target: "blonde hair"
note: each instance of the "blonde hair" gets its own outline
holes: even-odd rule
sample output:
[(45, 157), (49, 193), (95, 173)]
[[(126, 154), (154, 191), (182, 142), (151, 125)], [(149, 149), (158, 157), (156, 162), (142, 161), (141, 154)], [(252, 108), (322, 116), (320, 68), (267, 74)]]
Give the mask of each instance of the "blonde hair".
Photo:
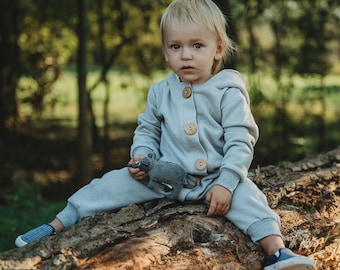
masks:
[(221, 42), (221, 44), (224, 49), (224, 54), (223, 58), (215, 62), (212, 68), (212, 73), (217, 73), (221, 68), (224, 60), (231, 56), (234, 50), (233, 42), (228, 36), (226, 32), (227, 22), (225, 17), (222, 12), (215, 3), (210, 0), (174, 0), (167, 8), (164, 13), (160, 23), (160, 28), (163, 45), (164, 43), (164, 31), (167, 25), (178, 26), (185, 24), (189, 24), (193, 23), (199, 25), (205, 25), (209, 30), (217, 35), (218, 42)]

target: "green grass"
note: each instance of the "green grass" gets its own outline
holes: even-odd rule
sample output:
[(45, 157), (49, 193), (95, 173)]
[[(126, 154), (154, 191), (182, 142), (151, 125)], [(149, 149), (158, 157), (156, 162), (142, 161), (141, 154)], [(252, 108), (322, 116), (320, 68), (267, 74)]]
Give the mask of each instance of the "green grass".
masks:
[[(108, 91), (106, 91), (106, 85), (101, 84), (94, 90), (91, 93), (92, 102), (98, 125), (102, 127), (103, 121), (103, 106), (108, 92), (109, 98), (108, 110), (110, 122), (120, 122), (135, 121), (138, 114), (144, 110), (145, 106), (146, 95), (149, 88), (154, 82), (164, 78), (167, 72), (157, 72), (150, 78), (135, 73), (131, 73), (116, 71), (110, 71), (108, 74)], [(78, 113), (77, 109), (78, 95), (76, 75), (73, 71), (64, 71), (60, 79), (53, 85), (53, 92), (46, 96), (46, 103), (50, 103), (44, 111), (42, 117), (47, 118), (68, 119), (76, 123)], [(35, 84), (33, 80), (28, 78), (22, 78), (19, 85), (26, 90), (19, 92), (19, 98), (23, 98), (32, 91), (27, 90), (34, 88)], [(24, 118), (35, 116), (29, 103), (23, 103), (20, 107), (20, 115)], [(89, 89), (97, 80), (99, 75), (99, 71), (91, 71), (88, 75), (87, 85)]]
[(2, 217), (1, 224), (0, 239), (1, 237), (0, 246), (0, 252), (3, 251), (15, 248), (14, 241), (17, 236), (38, 225), (51, 221), (56, 213), (58, 213), (66, 205), (66, 201), (57, 201), (49, 202), (40, 197), (40, 188), (35, 184), (27, 186), (17, 186), (16, 192), (6, 196), (6, 206), (0, 206), (0, 216)]
[[(110, 71), (108, 75), (109, 88), (106, 92), (106, 85), (100, 84), (91, 94), (93, 106), (97, 121), (99, 126), (103, 126), (103, 107), (107, 92), (109, 96), (108, 110), (110, 122), (122, 122), (135, 121), (138, 114), (144, 110), (147, 91), (153, 83), (162, 79), (167, 75), (167, 71), (161, 72), (157, 72), (150, 78), (134, 73), (115, 71)], [(34, 117), (39, 117), (47, 119), (67, 119), (71, 121), (75, 124), (77, 119), (78, 112), (77, 107), (78, 94), (76, 76), (73, 71), (66, 71), (62, 73), (61, 78), (53, 85), (53, 92), (47, 95), (46, 99), (46, 103), (50, 103), (44, 111), (42, 116), (35, 115), (30, 105), (26, 103), (22, 103), (20, 107), (20, 114), (23, 118)], [(292, 116), (302, 118), (304, 113), (302, 103), (309, 107), (314, 100), (315, 102), (316, 91), (310, 88), (320, 85), (318, 79), (306, 79), (295, 75), (293, 78), (285, 77), (282, 81), (283, 86), (286, 87), (285, 92), (289, 91), (289, 111)], [(281, 96), (276, 83), (271, 76), (259, 73), (251, 77), (247, 73), (245, 76), (250, 94), (255, 103), (257, 98), (252, 96), (256, 92), (256, 88), (260, 89), (262, 95), (258, 101), (263, 104), (263, 98), (267, 99), (269, 103), (273, 104)], [(330, 75), (325, 78), (324, 83), (326, 89), (327, 121), (338, 117), (340, 112), (339, 106), (340, 102), (339, 75)], [(21, 100), (30, 93), (28, 90), (34, 88), (35, 84), (31, 79), (23, 78), (20, 82), (21, 87), (26, 91), (20, 91), (18, 96)], [(99, 76), (99, 72), (95, 70), (88, 73), (88, 87), (92, 86)], [(314, 112), (318, 113), (319, 107), (314, 102), (310, 112)]]

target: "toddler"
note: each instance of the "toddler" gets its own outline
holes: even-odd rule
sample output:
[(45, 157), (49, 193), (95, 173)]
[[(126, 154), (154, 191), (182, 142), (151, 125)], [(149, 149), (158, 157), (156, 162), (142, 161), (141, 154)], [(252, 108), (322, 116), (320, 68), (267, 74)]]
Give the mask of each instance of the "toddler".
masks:
[(148, 93), (146, 110), (138, 118), (138, 125), (135, 131), (131, 148), (131, 158), (126, 168), (110, 171), (99, 179), (95, 179), (72, 195), (68, 200), (66, 207), (48, 224), (44, 224), (27, 232), (16, 239), (16, 246), (22, 246), (62, 230), (78, 222), (85, 216), (92, 216), (99, 211), (112, 212), (130, 204), (136, 204), (165, 197), (185, 202), (204, 199), (209, 205), (207, 216), (223, 215), (263, 248), (267, 255), (264, 259), (264, 269), (313, 269), (313, 261), (307, 257), (298, 255), (285, 247), (280, 230), (280, 221), (278, 215), (270, 209), (265, 196), (252, 181), (246, 177), (253, 157), (253, 148), (259, 136), (258, 129), (251, 112), (247, 90), (241, 75), (235, 70), (222, 69), (223, 60), (231, 55), (234, 46), (226, 33), (226, 20), (220, 9), (210, 0), (175, 0), (168, 7), (162, 17), (160, 25), (164, 57), (173, 72), (164, 80), (152, 85)]

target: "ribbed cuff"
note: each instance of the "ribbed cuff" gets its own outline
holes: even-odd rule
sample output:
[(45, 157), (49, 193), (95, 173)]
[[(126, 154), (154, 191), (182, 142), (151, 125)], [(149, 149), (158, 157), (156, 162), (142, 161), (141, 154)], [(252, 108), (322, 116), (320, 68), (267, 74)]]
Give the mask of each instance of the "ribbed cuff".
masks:
[(132, 151), (131, 154), (132, 157), (139, 155), (146, 157), (156, 158), (154, 157), (156, 157), (154, 153), (150, 148), (146, 147), (138, 147)]
[(56, 215), (56, 216), (63, 225), (65, 228), (69, 227), (74, 224), (77, 223), (80, 219), (78, 212), (69, 202), (64, 209)]
[(240, 181), (240, 176), (235, 173), (231, 171), (223, 168), (219, 176), (215, 181), (216, 181), (216, 184), (218, 184), (224, 187), (230, 191), (232, 194), (234, 191), (237, 187)]
[(264, 238), (271, 235), (276, 235), (282, 237), (282, 235), (280, 229), (280, 225), (277, 221), (277, 220), (269, 218), (265, 218), (267, 219), (260, 220), (256, 222), (249, 226), (246, 233), (249, 235), (253, 242), (255, 242), (255, 243)]

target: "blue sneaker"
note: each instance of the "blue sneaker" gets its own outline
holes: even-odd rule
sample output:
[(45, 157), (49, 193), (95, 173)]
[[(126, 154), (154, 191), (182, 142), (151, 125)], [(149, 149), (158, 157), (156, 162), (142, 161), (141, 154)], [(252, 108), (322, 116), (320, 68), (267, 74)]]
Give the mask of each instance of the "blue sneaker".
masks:
[(22, 235), (18, 236), (15, 241), (15, 245), (18, 247), (22, 247), (30, 243), (32, 243), (45, 237), (51, 235), (56, 232), (55, 231), (54, 229), (51, 225), (47, 224), (44, 224), (31, 230)]
[(287, 248), (282, 248), (280, 249), (279, 250), (279, 258), (275, 255), (269, 255), (264, 258), (264, 270), (312, 270), (314, 265), (313, 260), (312, 260), (307, 257), (295, 254), (294, 252)]

